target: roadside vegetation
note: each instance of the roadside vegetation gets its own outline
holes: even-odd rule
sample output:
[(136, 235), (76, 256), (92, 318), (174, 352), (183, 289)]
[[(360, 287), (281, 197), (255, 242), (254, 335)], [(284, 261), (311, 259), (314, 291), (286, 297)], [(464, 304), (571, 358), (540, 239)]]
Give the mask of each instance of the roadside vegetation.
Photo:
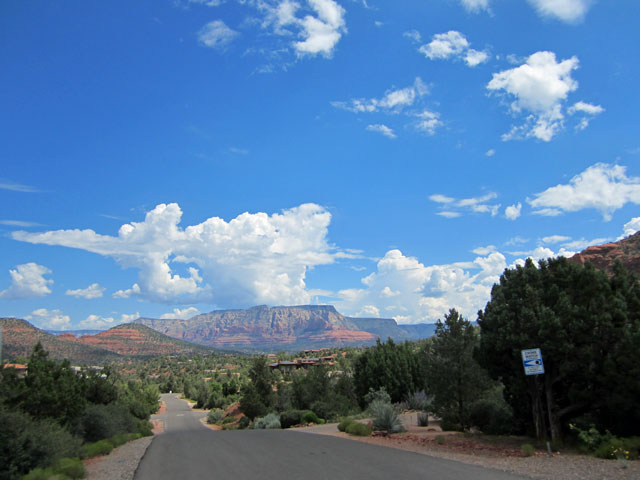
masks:
[(84, 472), (80, 459), (107, 453), (114, 448), (132, 439), (151, 434), (151, 425), (148, 420), (150, 415), (158, 409), (158, 391), (156, 387), (133, 379), (126, 381), (109, 368), (99, 371), (88, 370), (76, 372), (67, 361), (57, 362), (49, 359), (46, 351), (38, 343), (27, 362), (28, 370), (26, 376), (20, 377), (10, 369), (0, 371), (0, 474), (2, 480), (16, 480), (28, 473), (29, 479), (44, 478), (83, 478)]
[[(399, 434), (404, 430), (398, 414), (407, 411), (417, 412), (417, 424), (428, 428), (433, 417), (443, 431), (458, 431), (488, 439), (514, 435), (522, 455), (531, 455), (549, 439), (555, 449), (564, 445), (604, 459), (634, 460), (640, 449), (640, 380), (640, 288), (637, 280), (618, 263), (611, 278), (589, 265), (581, 266), (561, 258), (526, 264), (506, 270), (492, 290), (491, 299), (474, 324), (453, 308), (437, 323), (434, 337), (423, 341), (398, 343), (390, 339), (367, 348), (337, 348), (318, 351), (256, 355), (218, 353), (196, 356), (176, 355), (111, 365), (100, 374), (94, 372), (74, 373), (67, 363), (52, 362), (38, 346), (29, 360), (28, 375), (23, 379), (4, 371), (0, 385), (0, 460), (9, 466), (0, 479), (15, 479), (35, 468), (54, 469), (61, 458), (77, 458), (106, 453), (121, 441), (149, 433), (148, 417), (158, 408), (158, 392), (179, 393), (197, 407), (209, 410), (207, 422), (223, 429), (272, 429), (339, 421), (338, 430), (352, 435)], [(521, 349), (541, 348), (546, 374), (534, 377), (524, 376)], [(279, 362), (307, 358), (319, 355), (327, 360), (280, 370)], [(446, 445), (450, 439), (446, 435), (435, 437), (437, 445)]]

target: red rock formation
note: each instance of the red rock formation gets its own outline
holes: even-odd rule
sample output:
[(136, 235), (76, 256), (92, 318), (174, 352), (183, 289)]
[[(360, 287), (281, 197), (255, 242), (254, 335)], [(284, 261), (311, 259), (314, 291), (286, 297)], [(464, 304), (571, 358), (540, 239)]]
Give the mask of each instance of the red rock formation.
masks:
[(599, 269), (605, 270), (607, 273), (612, 274), (613, 265), (616, 260), (620, 260), (627, 269), (640, 276), (640, 232), (619, 241), (596, 246), (592, 246), (573, 256), (568, 260), (585, 265), (586, 262), (589, 262)]

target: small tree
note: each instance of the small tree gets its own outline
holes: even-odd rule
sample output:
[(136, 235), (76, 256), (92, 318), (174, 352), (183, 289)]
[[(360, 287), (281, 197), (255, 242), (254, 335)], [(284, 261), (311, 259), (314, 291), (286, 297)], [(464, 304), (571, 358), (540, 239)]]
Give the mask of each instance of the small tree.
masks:
[(456, 424), (464, 429), (470, 427), (470, 409), (472, 404), (491, 384), (485, 371), (473, 357), (474, 348), (478, 345), (479, 340), (476, 331), (469, 321), (463, 318), (455, 309), (451, 309), (444, 317), (444, 322), (437, 321), (435, 336), (431, 343), (426, 345), (424, 350), (428, 385), (430, 392), (434, 396), (432, 408), (434, 412), (443, 419)]

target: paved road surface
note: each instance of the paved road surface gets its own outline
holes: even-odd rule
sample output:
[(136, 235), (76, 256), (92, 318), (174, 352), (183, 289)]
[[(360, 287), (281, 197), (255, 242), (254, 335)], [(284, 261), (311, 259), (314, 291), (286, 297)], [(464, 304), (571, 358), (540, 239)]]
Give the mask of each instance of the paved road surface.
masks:
[(136, 473), (135, 480), (178, 479), (255, 480), (379, 480), (412, 479), (455, 480), (522, 480), (522, 478), (498, 471), (394, 449), (338, 438), (284, 430), (213, 431), (203, 426), (198, 419), (204, 414), (191, 412), (187, 404), (171, 395), (163, 395), (168, 410), (160, 417), (165, 423), (166, 432), (155, 437)]

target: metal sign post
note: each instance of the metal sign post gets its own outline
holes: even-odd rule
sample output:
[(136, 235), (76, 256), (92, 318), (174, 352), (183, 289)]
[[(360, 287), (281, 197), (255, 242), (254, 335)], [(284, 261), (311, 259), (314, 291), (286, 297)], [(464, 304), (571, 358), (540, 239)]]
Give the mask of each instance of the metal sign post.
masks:
[[(534, 349), (527, 349), (521, 351), (522, 358), (525, 375), (530, 376), (537, 375), (541, 375), (545, 374), (541, 351), (538, 347)], [(544, 412), (543, 411), (542, 416), (544, 432), (544, 436), (546, 441), (548, 456), (552, 456), (551, 446), (547, 436), (547, 426)], [(540, 403), (541, 406), (543, 397), (542, 392), (539, 386), (538, 377), (535, 377), (536, 390), (539, 398), (542, 396)], [(546, 406), (550, 409), (550, 405)]]

